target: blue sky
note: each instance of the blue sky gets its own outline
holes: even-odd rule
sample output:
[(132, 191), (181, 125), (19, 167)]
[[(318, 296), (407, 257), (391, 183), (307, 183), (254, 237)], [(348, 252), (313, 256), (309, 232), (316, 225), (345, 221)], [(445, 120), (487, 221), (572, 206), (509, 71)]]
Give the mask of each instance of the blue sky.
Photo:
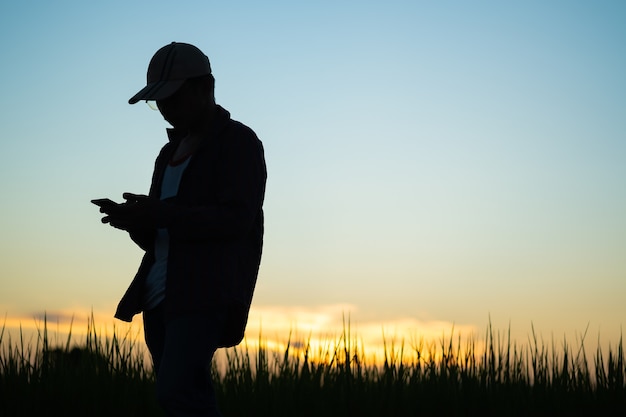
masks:
[(154, 158), (165, 140), (163, 119), (142, 103), (130, 107), (126, 100), (144, 85), (146, 67), (155, 50), (172, 41), (195, 43), (210, 57), (216, 80), (216, 100), (254, 130), (264, 142), (269, 173), (266, 204), (266, 245), (254, 305), (255, 317), (285, 317), (285, 323), (330, 311), (339, 322), (342, 309), (364, 326), (412, 321), (417, 331), (450, 323), (482, 329), (490, 316), (499, 328), (511, 324), (523, 338), (531, 325), (556, 335), (589, 329), (617, 340), (626, 313), (622, 297), (626, 291), (626, 55), (626, 4), (620, 1), (430, 2), (318, 2), (302, 5), (292, 2), (110, 2), (99, 4), (64, 1), (7, 3), (0, 6), (0, 45), (2, 49), (0, 112), (3, 129), (0, 189), (3, 201), (0, 210), (0, 308), (11, 317), (28, 318), (41, 311), (83, 312), (91, 309), (108, 318), (137, 268), (141, 253), (123, 233), (102, 226), (90, 199), (104, 196), (120, 200), (122, 191), (147, 192)]

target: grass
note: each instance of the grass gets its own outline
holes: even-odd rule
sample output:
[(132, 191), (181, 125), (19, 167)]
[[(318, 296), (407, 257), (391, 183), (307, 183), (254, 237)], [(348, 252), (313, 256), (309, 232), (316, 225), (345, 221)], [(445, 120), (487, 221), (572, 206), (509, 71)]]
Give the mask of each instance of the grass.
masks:
[[(510, 333), (496, 334), (489, 324), (481, 342), (452, 336), (428, 343), (423, 340), (409, 346), (403, 342), (386, 341), (382, 364), (369, 359), (363, 348), (351, 334), (349, 322), (339, 337), (313, 349), (311, 341), (287, 340), (283, 351), (271, 351), (261, 339), (257, 350), (245, 344), (225, 351), (220, 363), (214, 363), (213, 372), (221, 410), (227, 416), (430, 416), (486, 416), (623, 415), (626, 411), (626, 370), (622, 339), (605, 354), (598, 347), (589, 360), (582, 337), (576, 350), (564, 342), (557, 348), (554, 342), (547, 345), (536, 336), (534, 330), (526, 345), (520, 346), (511, 341)], [(18, 340), (12, 340), (3, 327), (0, 334), (0, 416), (56, 415), (75, 416), (163, 416), (154, 399), (154, 376), (150, 364), (144, 360), (143, 345), (128, 333), (102, 338), (91, 319), (85, 341), (73, 346), (70, 337), (60, 346), (51, 346), (45, 319), (34, 346), (24, 343), (21, 330)]]
[(92, 318), (89, 322), (87, 334), (83, 342), (77, 346), (71, 346), (71, 330), (66, 342), (61, 346), (51, 346), (47, 322), (44, 318), (44, 326), (38, 333), (36, 344), (24, 343), (21, 327), (18, 340), (13, 341), (3, 325), (0, 335), (0, 416), (30, 416), (53, 415), (76, 416), (147, 416), (160, 415), (160, 411), (154, 401), (154, 375), (149, 365), (144, 362), (142, 351), (136, 343), (137, 338), (131, 338), (129, 332), (121, 336), (114, 330), (112, 337), (100, 337)]

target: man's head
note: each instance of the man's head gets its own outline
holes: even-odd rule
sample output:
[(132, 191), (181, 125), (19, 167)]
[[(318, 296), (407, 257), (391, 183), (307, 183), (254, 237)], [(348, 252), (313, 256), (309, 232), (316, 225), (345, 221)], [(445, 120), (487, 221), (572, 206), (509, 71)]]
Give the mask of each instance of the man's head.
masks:
[(160, 101), (168, 98), (178, 91), (188, 79), (212, 78), (211, 66), (208, 57), (199, 49), (191, 44), (173, 42), (158, 50), (152, 58), (147, 71), (147, 85), (128, 101), (131, 105), (143, 100), (150, 101)]

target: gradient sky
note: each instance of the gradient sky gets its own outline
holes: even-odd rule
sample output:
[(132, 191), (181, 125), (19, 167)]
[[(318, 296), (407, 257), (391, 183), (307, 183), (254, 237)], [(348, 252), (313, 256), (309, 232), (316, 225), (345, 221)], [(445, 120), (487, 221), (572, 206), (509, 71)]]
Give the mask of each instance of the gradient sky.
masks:
[(120, 201), (122, 192), (147, 193), (155, 156), (166, 140), (162, 117), (141, 103), (130, 107), (126, 101), (144, 85), (148, 61), (157, 49), (172, 41), (194, 43), (210, 57), (215, 77), (217, 102), (258, 133), (265, 146), (268, 169), (265, 248), (250, 325), (287, 334), (289, 325), (323, 331), (349, 314), (357, 330), (379, 332), (383, 327), (404, 335), (461, 329), (483, 331), (489, 320), (525, 340), (532, 322), (537, 330), (560, 337), (588, 330), (617, 342), (626, 315), (626, 1), (402, 1), (230, 2), (153, 0), (148, 2), (108, 1), (3, 2), (0, 6), (0, 115), (2, 126), (0, 181), (0, 313), (26, 322), (45, 310), (52, 315), (93, 313), (109, 319), (138, 266), (142, 253), (124, 233), (100, 224), (98, 210), (88, 200), (105, 196)]

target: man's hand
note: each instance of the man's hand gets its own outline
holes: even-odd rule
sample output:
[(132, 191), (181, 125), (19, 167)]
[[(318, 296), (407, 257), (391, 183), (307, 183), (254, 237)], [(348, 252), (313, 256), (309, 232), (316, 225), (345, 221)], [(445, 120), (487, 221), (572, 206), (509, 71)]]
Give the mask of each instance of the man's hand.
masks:
[(100, 212), (107, 215), (101, 219), (103, 223), (107, 223), (114, 227), (122, 230), (139, 229), (150, 229), (155, 227), (154, 217), (160, 201), (145, 195), (138, 195), (130, 193), (124, 193), (123, 198), (127, 201), (121, 204), (101, 206)]

